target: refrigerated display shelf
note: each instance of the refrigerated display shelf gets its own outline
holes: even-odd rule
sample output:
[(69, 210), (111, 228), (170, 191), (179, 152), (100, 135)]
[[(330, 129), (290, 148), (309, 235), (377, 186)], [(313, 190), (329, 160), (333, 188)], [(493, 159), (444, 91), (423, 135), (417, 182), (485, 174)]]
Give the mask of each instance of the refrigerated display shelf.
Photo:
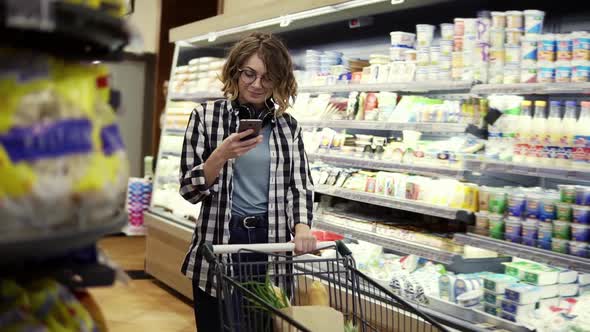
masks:
[(185, 134), (185, 129), (167, 128), (164, 130), (164, 134), (170, 136), (184, 136)]
[(156, 207), (149, 207), (148, 212), (161, 218), (163, 218), (175, 223), (190, 230), (191, 232), (195, 227), (195, 223), (191, 221), (173, 214), (169, 212), (162, 208)]
[(322, 216), (314, 216), (314, 227), (318, 229), (338, 233), (348, 238), (365, 241), (375, 244), (392, 251), (406, 255), (412, 254), (437, 262), (445, 264), (453, 264), (455, 257), (459, 254), (439, 250), (439, 249), (422, 245), (399, 239), (384, 236), (371, 231), (358, 230), (326, 221)]
[(161, 152), (162, 156), (173, 157), (181, 158), (181, 154), (180, 152), (168, 151), (163, 151)]
[(332, 93), (357, 91), (362, 92), (377, 92), (381, 91), (402, 92), (411, 92), (418, 93), (435, 92), (439, 93), (450, 92), (469, 92), (472, 86), (472, 83), (467, 81), (430, 81), (428, 82), (411, 82), (389, 83), (374, 83), (370, 84), (356, 83), (347, 83), (328, 85), (319, 85), (303, 86), (298, 89), (298, 93)]
[(333, 164), (339, 166), (360, 168), (385, 171), (398, 172), (405, 172), (424, 175), (437, 177), (440, 176), (463, 179), (466, 172), (466, 170), (458, 167), (427, 165), (417, 165), (398, 163), (385, 160), (378, 160), (366, 158), (363, 158), (334, 154), (313, 153), (309, 155), (309, 161), (321, 161), (329, 164)]
[(31, 229), (26, 235), (16, 236), (5, 235), (0, 238), (0, 262), (18, 262), (24, 260), (58, 256), (72, 250), (88, 246), (94, 244), (97, 240), (106, 235), (120, 232), (127, 222), (127, 214), (122, 210), (116, 211), (116, 213), (102, 221), (95, 220), (86, 224), (75, 222), (56, 229)]
[(479, 94), (493, 94), (497, 93), (510, 94), (539, 94), (543, 95), (548, 94), (590, 94), (590, 82), (581, 82), (579, 83), (527, 83), (505, 84), (482, 84), (474, 85), (470, 93)]
[(468, 245), (497, 252), (503, 254), (531, 260), (537, 262), (558, 267), (567, 268), (581, 272), (590, 273), (590, 259), (575, 256), (571, 255), (558, 253), (551, 251), (510, 242), (491, 238), (471, 233), (462, 234), (457, 232), (453, 238), (458, 244)]
[(316, 193), (332, 196), (385, 207), (413, 212), (433, 216), (471, 223), (474, 219), (473, 213), (465, 210), (436, 205), (414, 200), (393, 197), (363, 192), (326, 185), (320, 185), (315, 188)]
[(83, 59), (88, 60), (107, 59), (112, 60), (120, 58), (123, 54), (124, 47), (128, 44), (131, 38), (130, 30), (125, 20), (111, 15), (103, 11), (90, 8), (85, 6), (56, 1), (37, 0), (31, 1), (16, 1), (0, 0), (0, 30), (3, 37), (0, 44), (9, 47), (34, 49), (67, 58)]
[(555, 166), (551, 167), (522, 164), (522, 163), (519, 164), (511, 162), (495, 161), (479, 160), (467, 160), (464, 167), (473, 172), (490, 172), (516, 174), (521, 175), (565, 180), (590, 181), (590, 170), (563, 166), (564, 167)]
[(303, 120), (299, 122), (301, 126), (308, 127), (324, 128), (323, 127), (342, 129), (375, 130), (399, 131), (404, 130), (413, 130), (423, 132), (446, 133), (465, 133), (468, 125), (463, 123), (439, 123), (433, 122), (415, 123), (376, 121), (339, 120)]
[(219, 99), (224, 98), (224, 97), (221, 91), (198, 91), (200, 92), (188, 93), (170, 93), (170, 100), (175, 101), (203, 101)]

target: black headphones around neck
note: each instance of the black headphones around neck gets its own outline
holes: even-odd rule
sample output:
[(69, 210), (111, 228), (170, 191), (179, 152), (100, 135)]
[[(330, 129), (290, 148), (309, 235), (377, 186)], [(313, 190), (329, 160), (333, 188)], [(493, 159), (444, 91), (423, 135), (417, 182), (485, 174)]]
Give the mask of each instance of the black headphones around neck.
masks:
[(269, 99), (265, 102), (265, 108), (257, 112), (252, 104), (248, 103), (240, 103), (236, 100), (232, 101), (232, 106), (236, 113), (240, 119), (259, 119), (263, 121), (263, 127), (270, 123), (274, 116), (275, 107), (273, 101)]

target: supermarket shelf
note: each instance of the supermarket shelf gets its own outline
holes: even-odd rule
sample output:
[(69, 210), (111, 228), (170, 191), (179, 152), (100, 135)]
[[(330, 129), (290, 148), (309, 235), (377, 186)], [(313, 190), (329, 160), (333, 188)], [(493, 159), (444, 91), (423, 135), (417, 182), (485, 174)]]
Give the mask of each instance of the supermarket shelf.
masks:
[(399, 163), (383, 160), (377, 160), (365, 158), (360, 158), (335, 154), (328, 154), (314, 153), (309, 155), (310, 161), (320, 161), (339, 166), (350, 167), (397, 172), (406, 172), (431, 176), (442, 176), (460, 179), (464, 177), (466, 170), (454, 167), (419, 165), (415, 165)]
[(360, 202), (376, 205), (428, 215), (466, 222), (470, 223), (473, 219), (473, 213), (464, 210), (430, 204), (414, 200), (398, 198), (357, 191), (324, 185), (316, 186), (315, 193), (339, 197)]
[(116, 59), (122, 57), (124, 47), (128, 44), (131, 38), (130, 30), (123, 19), (112, 16), (105, 12), (78, 5), (70, 4), (64, 2), (40, 0), (28, 1), (14, 1), (0, 0), (0, 15), (3, 19), (0, 24), (0, 30), (3, 37), (0, 45), (5, 46), (29, 49), (33, 47), (38, 50), (68, 58), (93, 60), (100, 59)]
[(413, 254), (434, 261), (445, 264), (452, 264), (456, 256), (461, 256), (455, 253), (449, 252), (399, 239), (397, 239), (380, 235), (373, 232), (357, 230), (347, 227), (326, 221), (320, 216), (315, 216), (314, 221), (314, 227), (323, 230), (338, 233), (350, 238), (369, 242), (383, 247), (387, 249), (405, 254)]
[(166, 130), (165, 128), (164, 134), (170, 136), (184, 136), (185, 134), (185, 129), (179, 129), (167, 128)]
[(471, 92), (475, 94), (492, 94), (496, 93), (519, 94), (590, 94), (590, 83), (585, 82), (583, 83), (528, 83), (506, 84), (482, 84), (473, 86)]
[(514, 256), (525, 259), (554, 266), (572, 269), (581, 272), (590, 273), (590, 259), (564, 254), (554, 252), (546, 250), (495, 239), (470, 233), (464, 234), (457, 233), (454, 237), (455, 242), (460, 244), (473, 246), (498, 252), (502, 254)]
[(343, 129), (376, 130), (400, 131), (401, 130), (412, 130), (424, 132), (449, 133), (465, 133), (468, 124), (456, 123), (403, 123), (395, 122), (373, 121), (341, 120), (311, 120), (309, 121), (299, 121), (300, 124), (305, 127), (325, 127)]
[(119, 210), (109, 218), (102, 221), (95, 220), (90, 224), (85, 225), (81, 223), (71, 224), (55, 230), (44, 230), (34, 231), (33, 229), (25, 235), (21, 236), (4, 236), (0, 238), (0, 262), (11, 262), (29, 259), (37, 259), (45, 257), (54, 257), (72, 250), (88, 246), (94, 244), (97, 240), (106, 235), (120, 232), (123, 227), (127, 222), (127, 215), (123, 210)]
[(590, 170), (580, 169), (568, 167), (548, 167), (522, 164), (518, 164), (510, 162), (494, 161), (472, 160), (465, 160), (465, 167), (471, 171), (476, 172), (489, 172), (506, 173), (531, 176), (567, 180), (586, 181), (590, 181)]
[(188, 229), (192, 232), (195, 227), (195, 223), (188, 220), (175, 215), (167, 211), (162, 208), (155, 207), (151, 207), (148, 209), (149, 213), (150, 213), (159, 217), (165, 219)]
[(170, 100), (175, 101), (201, 101), (214, 100), (224, 98), (223, 94), (219, 90), (218, 92), (212, 91), (198, 91), (200, 92), (188, 93), (174, 93), (170, 94)]
[(472, 86), (472, 83), (467, 81), (431, 81), (427, 82), (414, 82), (392, 83), (360, 84), (338, 84), (322, 86), (305, 86), (298, 89), (298, 93), (327, 93), (360, 91), (381, 91), (404, 92), (416, 92), (414, 93), (429, 92), (469, 92)]
[(175, 157), (179, 158), (181, 157), (181, 153), (180, 152), (166, 151), (162, 151), (161, 154), (163, 156), (171, 157)]

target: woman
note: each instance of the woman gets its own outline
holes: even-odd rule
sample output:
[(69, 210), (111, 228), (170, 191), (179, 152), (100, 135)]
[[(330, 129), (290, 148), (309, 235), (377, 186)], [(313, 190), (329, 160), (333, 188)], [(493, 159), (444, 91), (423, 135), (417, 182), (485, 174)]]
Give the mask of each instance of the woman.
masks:
[[(213, 271), (197, 250), (204, 242), (242, 244), (271, 242), (276, 243), (289, 242), (293, 236), (297, 253), (315, 250), (316, 242), (310, 231), (313, 201), (312, 182), (300, 128), (294, 118), (285, 112), (291, 99), (295, 97), (297, 87), (292, 70), (293, 65), (288, 51), (281, 41), (269, 34), (254, 33), (234, 45), (230, 52), (222, 73), (223, 91), (226, 99), (200, 105), (192, 112), (186, 132), (181, 161), (180, 194), (191, 203), (202, 202), (201, 211), (194, 233), (191, 245), (183, 263), (182, 272), (193, 281), (194, 305), (198, 331), (218, 331), (220, 325)], [(248, 138), (252, 130), (237, 134), (239, 120), (246, 118), (263, 119), (263, 127), (258, 137)]]

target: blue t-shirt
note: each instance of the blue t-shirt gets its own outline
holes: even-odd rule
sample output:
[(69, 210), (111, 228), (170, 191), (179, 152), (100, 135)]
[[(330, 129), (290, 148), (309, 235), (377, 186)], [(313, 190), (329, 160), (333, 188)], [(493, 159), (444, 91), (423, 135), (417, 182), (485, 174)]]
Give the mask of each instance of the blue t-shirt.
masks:
[(263, 141), (250, 151), (235, 160), (233, 167), (233, 185), (232, 208), (232, 215), (245, 216), (264, 214), (268, 212), (268, 205), (270, 170), (270, 148), (269, 143), (271, 132), (271, 126), (267, 125), (260, 130), (263, 137)]

